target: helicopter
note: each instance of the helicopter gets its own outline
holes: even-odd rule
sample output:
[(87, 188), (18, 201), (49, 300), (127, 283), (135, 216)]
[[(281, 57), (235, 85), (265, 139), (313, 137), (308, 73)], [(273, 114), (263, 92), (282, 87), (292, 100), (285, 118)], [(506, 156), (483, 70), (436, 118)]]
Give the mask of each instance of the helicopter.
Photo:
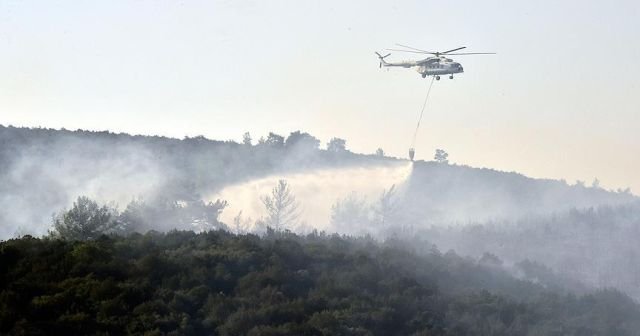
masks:
[(449, 75), (449, 79), (453, 79), (453, 75), (459, 73), (463, 73), (464, 70), (461, 64), (444, 56), (461, 55), (494, 54), (496, 53), (453, 53), (466, 48), (467, 47), (460, 47), (442, 52), (436, 51), (437, 52), (423, 50), (400, 44), (395, 45), (406, 49), (388, 49), (386, 50), (403, 52), (435, 55), (421, 60), (415, 61), (388, 62), (384, 59), (392, 54), (383, 55), (377, 52), (375, 52), (379, 59), (379, 67), (402, 67), (407, 68), (416, 67), (417, 72), (424, 78), (428, 76), (435, 76), (435, 80), (440, 80), (440, 75)]

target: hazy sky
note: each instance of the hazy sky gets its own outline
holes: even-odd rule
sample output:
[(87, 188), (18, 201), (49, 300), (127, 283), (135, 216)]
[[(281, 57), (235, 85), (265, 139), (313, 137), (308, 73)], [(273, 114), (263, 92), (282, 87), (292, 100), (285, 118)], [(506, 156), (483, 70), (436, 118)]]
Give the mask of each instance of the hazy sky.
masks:
[[(640, 1), (201, 1), (22, 1), (0, 0), (0, 124), (91, 129), (179, 137), (201, 135), (216, 139), (239, 139), (246, 130), (256, 137), (274, 131), (285, 135), (300, 128), (326, 141), (333, 136), (346, 138), (349, 149), (370, 154), (381, 146), (388, 154), (405, 157), (428, 83), (412, 69), (380, 70), (374, 52), (401, 43), (425, 49), (444, 50), (462, 46), (476, 52), (491, 51), (497, 56), (457, 56), (467, 72), (453, 79), (435, 83), (416, 146), (417, 158), (430, 159), (436, 147), (447, 149), (453, 162), (519, 172), (535, 177), (593, 180), (597, 176), (606, 188), (630, 187), (640, 193), (640, 117)], [(390, 60), (411, 59), (417, 55), (393, 53)]]

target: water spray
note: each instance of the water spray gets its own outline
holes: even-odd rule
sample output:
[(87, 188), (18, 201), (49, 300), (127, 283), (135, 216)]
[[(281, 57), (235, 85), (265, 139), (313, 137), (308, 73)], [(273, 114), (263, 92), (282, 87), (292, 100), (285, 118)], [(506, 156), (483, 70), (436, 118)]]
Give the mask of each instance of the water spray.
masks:
[[(222, 199), (228, 201), (228, 206), (223, 212), (220, 219), (227, 224), (231, 224), (241, 211), (244, 222), (250, 219), (251, 225), (266, 214), (264, 205), (261, 200), (261, 196), (268, 195), (281, 178), (287, 181), (300, 206), (300, 222), (305, 223), (307, 227), (323, 230), (348, 232), (350, 228), (333, 228), (330, 224), (332, 206), (339, 200), (353, 194), (369, 202), (375, 202), (385, 190), (389, 190), (393, 185), (400, 194), (404, 192), (404, 186), (412, 172), (413, 165), (401, 162), (392, 164), (364, 167), (353, 167), (322, 169), (309, 172), (267, 176), (228, 186), (214, 193), (207, 198), (211, 200)], [(295, 231), (298, 228), (289, 228)]]

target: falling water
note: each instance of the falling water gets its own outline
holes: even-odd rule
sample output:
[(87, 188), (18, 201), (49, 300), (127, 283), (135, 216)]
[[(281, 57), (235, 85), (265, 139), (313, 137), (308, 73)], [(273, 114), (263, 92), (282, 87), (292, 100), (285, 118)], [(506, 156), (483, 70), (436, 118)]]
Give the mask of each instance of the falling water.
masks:
[(260, 198), (265, 195), (269, 195), (279, 180), (283, 179), (287, 181), (300, 206), (300, 221), (313, 228), (320, 230), (330, 230), (329, 220), (332, 206), (336, 201), (354, 193), (368, 201), (372, 201), (379, 197), (384, 191), (395, 185), (401, 193), (403, 184), (409, 177), (413, 167), (411, 163), (402, 162), (398, 164), (368, 167), (326, 169), (301, 173), (282, 175), (274, 175), (229, 186), (211, 195), (209, 199), (222, 199), (228, 201), (229, 205), (221, 215), (221, 220), (226, 223), (232, 223), (235, 216), (242, 210), (242, 216), (245, 220), (249, 218), (254, 221), (265, 216), (265, 210)]

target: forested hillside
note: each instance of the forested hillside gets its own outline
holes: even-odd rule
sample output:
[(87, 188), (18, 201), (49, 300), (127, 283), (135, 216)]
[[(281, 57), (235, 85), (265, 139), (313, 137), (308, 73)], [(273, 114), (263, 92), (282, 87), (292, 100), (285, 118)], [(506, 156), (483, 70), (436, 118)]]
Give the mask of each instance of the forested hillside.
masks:
[(565, 181), (545, 179), (535, 179), (513, 172), (503, 172), (486, 168), (479, 169), (462, 166), (439, 164), (435, 162), (415, 163), (413, 172), (407, 184), (407, 194), (406, 201), (409, 207), (420, 208), (419, 217), (430, 219), (432, 224), (455, 221), (464, 223), (491, 220), (511, 220), (523, 218), (532, 215), (548, 215), (553, 213), (598, 206), (611, 206), (620, 205), (639, 200), (628, 189), (613, 191), (606, 190), (596, 184), (588, 187), (582, 182), (569, 186)]
[[(190, 1), (38, 1), (0, 0), (0, 336), (27, 335), (397, 336), (640, 336), (640, 141), (638, 135), (640, 44), (640, 1), (588, 2), (484, 1)], [(613, 72), (602, 66), (604, 57), (616, 65)]]
[[(459, 253), (478, 257), (488, 252), (495, 254), (506, 264), (518, 264), (527, 260), (542, 264), (561, 273), (565, 276), (593, 287), (615, 287), (629, 294), (636, 300), (640, 300), (640, 247), (635, 238), (640, 236), (640, 202), (617, 206), (603, 206), (579, 210), (575, 209), (548, 216), (533, 216), (516, 221), (486, 222), (477, 222), (465, 226), (433, 227), (414, 234), (427, 237), (443, 249), (453, 249)], [(544, 269), (530, 267), (520, 271), (532, 279), (540, 279), (544, 277)]]
[(153, 232), (125, 237), (103, 236), (88, 242), (27, 237), (0, 242), (0, 333), (39, 335), (53, 334), (238, 335), (634, 335), (640, 334), (640, 307), (624, 295), (614, 290), (602, 290), (584, 295), (555, 290), (511, 277), (487, 257), (480, 260), (463, 258), (452, 252), (443, 254), (426, 242), (420, 250), (408, 250), (404, 241), (389, 240), (383, 244), (364, 238), (357, 239), (314, 233), (306, 236), (270, 231), (264, 236), (230, 234), (223, 231), (200, 233), (174, 231), (166, 234)]
[[(0, 240), (20, 234), (43, 235), (50, 227), (52, 214), (69, 207), (78, 196), (84, 195), (104, 203), (113, 202), (122, 208), (134, 198), (142, 197), (150, 201), (160, 198), (170, 201), (197, 201), (225, 186), (259, 177), (324, 170), (328, 171), (351, 167), (363, 168), (403, 164), (401, 160), (380, 155), (363, 155), (350, 152), (344, 139), (329, 139), (325, 150), (320, 140), (307, 133), (297, 131), (285, 136), (272, 133), (257, 140), (246, 134), (243, 143), (210, 140), (203, 137), (179, 139), (100, 132), (19, 128), (0, 126), (0, 208)], [(598, 187), (571, 186), (561, 181), (531, 179), (519, 174), (434, 162), (416, 162), (404, 186), (396, 186), (407, 196), (402, 199), (406, 209), (404, 219), (414, 227), (496, 219), (513, 219), (532, 214), (548, 214), (558, 211), (602, 205), (618, 205), (637, 200), (628, 190), (610, 192)], [(336, 194), (334, 200), (349, 196)]]
[(331, 150), (319, 150), (320, 141), (307, 133), (293, 132), (287, 137), (271, 133), (267, 137), (242, 144), (230, 141), (213, 141), (203, 137), (187, 138), (180, 140), (163, 137), (135, 136), (106, 132), (76, 131), (6, 127), (0, 125), (0, 207), (4, 209), (0, 214), (0, 239), (12, 237), (17, 231), (37, 235), (46, 233), (51, 221), (51, 215), (69, 206), (79, 196), (84, 195), (106, 202), (113, 201), (123, 206), (138, 196), (151, 200), (158, 198), (192, 201), (225, 185), (254, 177), (326, 167), (337, 167), (360, 164), (384, 164), (390, 160), (384, 157), (359, 155), (348, 152), (342, 139), (333, 139)]
[[(444, 160), (411, 163), (395, 158), (350, 153), (343, 139), (331, 139), (324, 150), (313, 135), (297, 131), (286, 137), (272, 133), (256, 142), (246, 133), (243, 143), (214, 141), (202, 137), (177, 139), (96, 132), (0, 127), (0, 315), (0, 334), (84, 334), (353, 335), (639, 335), (640, 308), (628, 295), (638, 299), (640, 249), (630, 237), (637, 237), (640, 224), (639, 200), (629, 190), (607, 191), (598, 186), (570, 185), (563, 181), (532, 179), (519, 174), (450, 164)], [(227, 198), (208, 198), (223, 187), (231, 198), (240, 192), (257, 198), (262, 214), (250, 220), (239, 213), (226, 222), (220, 218), (229, 205)], [(327, 206), (331, 213), (314, 221), (325, 224), (328, 234), (303, 222), (301, 203), (307, 210)], [(373, 198), (365, 196), (355, 178), (382, 188)], [(329, 194), (334, 179), (345, 184), (349, 194)], [(263, 194), (254, 181), (266, 178), (278, 181)], [(400, 172), (400, 184), (387, 185), (383, 175)], [(285, 178), (306, 182), (294, 189)], [(249, 200), (239, 197), (232, 200), (241, 207)]]

